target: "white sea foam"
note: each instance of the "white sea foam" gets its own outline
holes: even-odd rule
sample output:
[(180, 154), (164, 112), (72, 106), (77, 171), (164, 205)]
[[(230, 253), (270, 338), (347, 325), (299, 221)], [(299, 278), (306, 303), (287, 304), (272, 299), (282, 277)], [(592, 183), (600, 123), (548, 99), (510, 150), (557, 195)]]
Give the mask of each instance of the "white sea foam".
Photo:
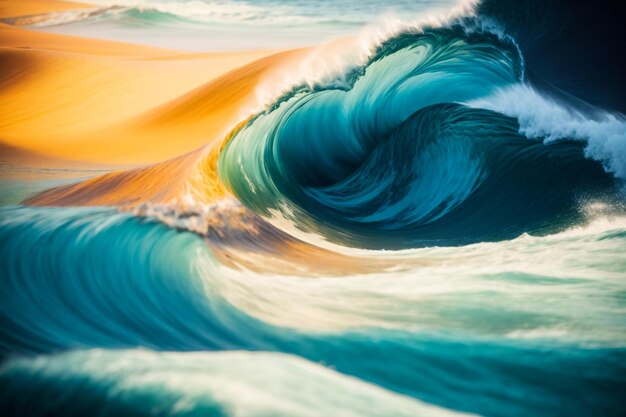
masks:
[[(480, 243), (459, 247), (436, 247), (395, 251), (354, 251), (354, 255), (373, 260), (387, 258), (400, 268), (360, 274), (347, 270), (345, 276), (312, 278), (286, 274), (260, 273), (240, 267), (236, 270), (226, 266), (219, 266), (219, 273), (208, 267), (204, 274), (210, 282), (207, 286), (215, 290), (231, 304), (251, 315), (271, 324), (309, 331), (339, 331), (369, 327), (421, 332), (443, 328), (481, 336), (534, 339), (556, 339), (564, 341), (620, 346), (626, 343), (621, 322), (622, 308), (605, 304), (615, 293), (626, 289), (622, 271), (625, 264), (615, 256), (625, 250), (626, 217), (605, 215), (607, 207), (602, 202), (589, 203), (590, 223), (549, 236), (532, 236), (525, 234), (509, 241)], [(608, 316), (615, 318), (615, 326), (605, 325)]]
[(543, 138), (546, 143), (564, 139), (572, 139), (586, 142), (585, 152), (587, 156), (603, 163), (606, 170), (622, 180), (626, 180), (626, 121), (622, 115), (599, 110), (591, 117), (587, 116), (576, 110), (568, 107), (554, 98), (541, 94), (536, 90), (525, 84), (519, 84), (498, 91), (491, 96), (472, 101), (466, 104), (473, 107), (492, 110), (518, 119), (520, 127), (520, 133), (530, 138)]
[[(44, 378), (51, 387), (55, 381), (62, 382), (66, 395), (61, 398), (57, 395), (50, 404), (60, 404), (70, 410), (74, 404), (70, 402), (78, 393), (105, 391), (107, 400), (113, 403), (128, 404), (136, 403), (158, 415), (227, 415), (211, 412), (215, 409), (226, 409), (228, 415), (247, 417), (273, 416), (308, 417), (324, 415), (379, 417), (390, 415), (412, 417), (421, 416), (446, 417), (470, 415), (426, 403), (334, 371), (316, 363), (287, 354), (262, 352), (155, 352), (143, 349), (110, 351), (93, 349), (27, 358), (14, 358), (4, 363), (0, 370), (0, 375), (10, 386), (12, 379), (6, 375), (20, 375)], [(83, 400), (88, 404), (97, 405), (98, 395), (87, 395)], [(44, 397), (56, 395), (52, 388)]]
[(317, 85), (323, 85), (348, 86), (346, 77), (352, 68), (364, 65), (371, 57), (382, 42), (406, 31), (418, 32), (426, 27), (441, 27), (449, 24), (462, 16), (471, 16), (478, 0), (457, 0), (454, 7), (429, 9), (426, 13), (408, 17), (403, 17), (393, 14), (383, 14), (372, 22), (353, 35), (328, 41), (313, 47), (305, 57), (284, 64), (273, 70), (271, 76), (267, 77), (257, 88), (258, 105), (251, 113), (255, 113), (272, 104), (280, 97), (297, 86), (304, 85), (311, 87)]

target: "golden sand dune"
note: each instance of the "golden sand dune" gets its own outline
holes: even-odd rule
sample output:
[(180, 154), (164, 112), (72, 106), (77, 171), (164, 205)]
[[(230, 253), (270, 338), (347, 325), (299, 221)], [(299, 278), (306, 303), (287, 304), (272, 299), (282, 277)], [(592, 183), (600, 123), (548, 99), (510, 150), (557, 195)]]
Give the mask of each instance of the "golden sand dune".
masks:
[(176, 200), (183, 191), (188, 178), (198, 159), (198, 151), (193, 153), (164, 162), (141, 168), (111, 172), (82, 182), (53, 188), (36, 195), (25, 201), (26, 204), (35, 205), (66, 206), (105, 205), (133, 205), (148, 202), (159, 202)]
[(241, 110), (249, 108), (256, 102), (255, 88), (264, 74), (276, 63), (291, 57), (293, 51), (272, 55), (232, 71), (184, 95), (121, 125), (111, 128), (107, 132), (117, 132), (107, 141), (105, 137), (98, 143), (116, 150), (123, 147), (127, 152), (135, 152), (140, 155), (165, 151), (174, 154), (193, 149), (184, 155), (144, 167), (113, 172), (78, 184), (59, 187), (37, 195), (28, 200), (26, 204), (63, 206), (68, 205), (132, 205), (149, 202), (156, 203), (176, 201), (182, 205), (189, 196), (196, 202), (210, 203), (228, 194), (217, 175), (217, 158), (232, 129), (247, 118)]
[[(272, 69), (303, 54), (305, 50), (208, 53), (187, 53), (144, 46), (47, 33), (0, 23), (0, 144), (30, 154), (63, 161), (70, 160), (91, 164), (144, 167), (115, 172), (77, 184), (50, 190), (29, 200), (29, 204), (66, 205), (123, 205), (149, 201), (162, 202), (181, 197), (186, 187), (200, 201), (211, 201), (226, 194), (214, 171), (217, 152), (210, 147), (218, 147), (235, 125), (245, 119), (258, 103), (256, 88)], [(2, 2), (2, 18), (69, 9), (72, 3), (27, 1), (18, 7), (14, 2)], [(28, 158), (23, 157), (14, 163), (23, 164)]]
[[(39, 33), (2, 25), (0, 29), (0, 63), (2, 68), (0, 106), (3, 118), (0, 124), (0, 140), (10, 145), (50, 155), (103, 163), (132, 164), (157, 162), (185, 153), (206, 143), (192, 133), (188, 139), (173, 132), (165, 137), (158, 132), (146, 130), (143, 122), (138, 124), (128, 123), (156, 106), (170, 117), (185, 111), (183, 95), (240, 66), (267, 55), (272, 51), (199, 54), (187, 54), (99, 41), (87, 52), (83, 51), (91, 41), (79, 38)], [(47, 40), (27, 49), (16, 41), (24, 33), (26, 39)], [(208, 87), (211, 92), (209, 108), (218, 104), (224, 109), (227, 100), (214, 97), (215, 88)], [(225, 95), (233, 96), (232, 92), (245, 89), (234, 84)], [(167, 113), (168, 102), (180, 109)], [(193, 122), (193, 117), (186, 117), (186, 122)], [(197, 94), (189, 100), (197, 102)], [(208, 125), (216, 126), (213, 119)], [(249, 75), (256, 70), (248, 70)], [(240, 80), (250, 85), (250, 81)]]

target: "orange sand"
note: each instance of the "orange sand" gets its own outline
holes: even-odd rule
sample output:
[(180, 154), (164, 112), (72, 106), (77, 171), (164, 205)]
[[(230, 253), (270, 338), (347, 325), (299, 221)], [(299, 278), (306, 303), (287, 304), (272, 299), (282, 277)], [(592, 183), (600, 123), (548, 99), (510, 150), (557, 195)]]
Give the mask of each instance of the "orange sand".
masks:
[(0, 19), (11, 18), (26, 16), (30, 16), (53, 12), (59, 12), (74, 9), (94, 7), (91, 5), (75, 2), (52, 0), (0, 0)]
[[(211, 203), (229, 195), (217, 176), (217, 158), (232, 129), (248, 117), (252, 108), (258, 107), (257, 86), (276, 76), (275, 68), (297, 62), (308, 54), (307, 50), (188, 54), (150, 47), (37, 32), (0, 23), (0, 163), (46, 167), (102, 168), (102, 164), (149, 164), (143, 167), (112, 172), (74, 184), (53, 188), (27, 199), (26, 204), (63, 206), (80, 205), (122, 205), (129, 209), (143, 203), (173, 203), (184, 211), (186, 204)], [(215, 255), (223, 264), (235, 268), (305, 275), (342, 275), (346, 270), (361, 273), (405, 265), (404, 261), (373, 260), (336, 253), (276, 233), (276, 239), (262, 240), (256, 248), (241, 249), (233, 242), (207, 239)], [(28, 15), (76, 7), (72, 2), (29, 1), (0, 2), (0, 17)], [(247, 219), (254, 216), (243, 207), (224, 214), (228, 225), (214, 225), (219, 230), (239, 229), (238, 233), (258, 233)]]
[[(272, 51), (196, 54), (186, 54), (146, 47), (35, 32), (3, 25), (0, 29), (0, 66), (2, 70), (0, 85), (0, 112), (4, 115), (0, 125), (0, 140), (6, 144), (57, 157), (103, 163), (138, 164), (157, 162), (188, 152), (207, 143), (214, 133), (223, 134), (227, 125), (236, 121), (223, 115), (240, 115), (235, 107), (241, 104), (241, 96), (253, 89), (256, 75), (277, 59), (270, 59), (236, 74), (238, 82), (230, 83), (229, 78), (219, 80), (222, 91), (210, 81), (241, 66), (269, 55)], [(185, 126), (185, 137), (181, 137), (180, 123), (193, 124), (212, 113), (210, 123), (201, 123), (202, 133)], [(179, 125), (170, 132), (163, 132), (163, 123), (171, 128), (173, 123)]]
[[(37, 155), (29, 162), (40, 166), (42, 161), (75, 161), (79, 163), (122, 166), (155, 165), (133, 170), (116, 172), (75, 185), (62, 187), (32, 198), (29, 203), (56, 205), (115, 205), (167, 201), (180, 197), (186, 189), (202, 201), (211, 201), (226, 194), (214, 171), (217, 154), (211, 147), (218, 146), (237, 123), (241, 122), (258, 103), (256, 88), (275, 66), (303, 55), (304, 50), (280, 51), (263, 50), (259, 51), (193, 54), (151, 47), (40, 32), (6, 24), (0, 25), (0, 148), (15, 150), (4, 154), (4, 160), (22, 155), (11, 163), (24, 164), (27, 155)], [(26, 16), (87, 6), (75, 3), (37, 0), (0, 1), (0, 18)]]

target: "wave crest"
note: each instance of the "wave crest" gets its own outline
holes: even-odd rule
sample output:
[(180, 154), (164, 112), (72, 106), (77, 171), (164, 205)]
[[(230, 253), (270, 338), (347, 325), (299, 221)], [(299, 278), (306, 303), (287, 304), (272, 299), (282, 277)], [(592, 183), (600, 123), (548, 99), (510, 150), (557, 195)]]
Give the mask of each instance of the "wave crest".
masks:
[(405, 33), (384, 42), (365, 65), (346, 72), (338, 85), (331, 82), (296, 87), (237, 131), (218, 159), (221, 179), (245, 205), (265, 217), (296, 219), (300, 230), (318, 233), (337, 243), (370, 248), (402, 248), (437, 244), (450, 245), (515, 237), (524, 232), (552, 232), (580, 220), (577, 200), (582, 194), (591, 197), (612, 193), (613, 179), (604, 173), (598, 162), (585, 159), (582, 145), (572, 137), (558, 143), (529, 140), (520, 134), (520, 121), (490, 108), (474, 109), (455, 102), (479, 103), (482, 98), (524, 82), (523, 60), (515, 43), (505, 35), (481, 31), (476, 26), (455, 24), (448, 28), (428, 29), (420, 33)]

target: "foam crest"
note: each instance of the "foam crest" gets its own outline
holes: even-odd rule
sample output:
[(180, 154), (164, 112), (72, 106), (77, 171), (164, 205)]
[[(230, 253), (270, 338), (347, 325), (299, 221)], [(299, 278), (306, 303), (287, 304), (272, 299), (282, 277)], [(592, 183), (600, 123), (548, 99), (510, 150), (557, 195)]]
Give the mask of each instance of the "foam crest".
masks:
[[(40, 408), (31, 402), (28, 406), (30, 416), (50, 415), (50, 407), (64, 415), (83, 415), (85, 406), (99, 411), (104, 415), (122, 414), (149, 415), (170, 416), (184, 416), (189, 415), (257, 417), (265, 416), (306, 417), (317, 415), (334, 415), (337, 409), (347, 416), (380, 417), (391, 415), (401, 417), (429, 416), (434, 417), (470, 416), (464, 413), (451, 411), (400, 395), (293, 356), (276, 353), (235, 352), (159, 353), (143, 350), (106, 351), (102, 350), (87, 350), (54, 355), (8, 361), (0, 370), (0, 411), (4, 408), (24, 406), (18, 398), (26, 398), (25, 392), (36, 391), (39, 399), (38, 404), (45, 404)], [(30, 378), (29, 386), (21, 386), (19, 381)]]
[(471, 101), (467, 104), (473, 107), (488, 109), (517, 118), (520, 126), (520, 133), (530, 138), (544, 138), (545, 144), (564, 139), (575, 139), (586, 143), (585, 153), (588, 157), (602, 162), (606, 170), (622, 180), (626, 179), (626, 123), (622, 115), (599, 110), (591, 117), (583, 114), (552, 97), (540, 93), (529, 85), (523, 84), (517, 84), (500, 90), (488, 97)]
[(282, 96), (303, 85), (311, 89), (321, 86), (348, 89), (353, 81), (349, 78), (354, 70), (367, 64), (384, 42), (403, 33), (418, 33), (427, 28), (436, 28), (448, 26), (462, 17), (473, 15), (477, 0), (458, 0), (453, 7), (431, 9), (414, 17), (399, 16), (392, 13), (384, 14), (360, 30), (356, 34), (327, 41), (311, 48), (304, 58), (279, 66), (257, 88), (258, 106), (251, 110), (251, 114), (267, 109)]

